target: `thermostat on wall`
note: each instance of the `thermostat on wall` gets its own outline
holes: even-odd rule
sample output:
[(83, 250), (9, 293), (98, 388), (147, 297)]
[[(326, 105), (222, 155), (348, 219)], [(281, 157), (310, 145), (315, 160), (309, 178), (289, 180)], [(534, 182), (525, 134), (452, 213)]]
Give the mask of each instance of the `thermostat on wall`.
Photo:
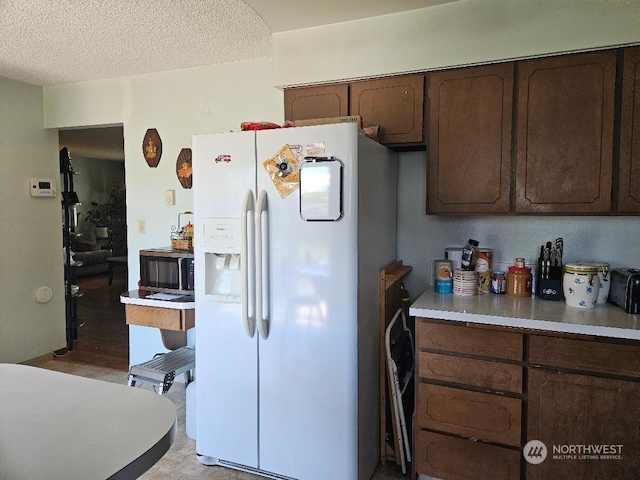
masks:
[(31, 178), (30, 182), (31, 188), (30, 187), (31, 196), (38, 197), (51, 197), (56, 196), (56, 185), (53, 179), (46, 178)]

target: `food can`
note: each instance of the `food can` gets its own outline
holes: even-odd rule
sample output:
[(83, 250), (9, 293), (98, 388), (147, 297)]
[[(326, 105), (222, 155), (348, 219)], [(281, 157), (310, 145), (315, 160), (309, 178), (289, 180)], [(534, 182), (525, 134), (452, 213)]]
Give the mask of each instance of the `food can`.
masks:
[(493, 253), (493, 249), (479, 249), (475, 270), (478, 274), (478, 293), (487, 293), (491, 292), (491, 274)]
[(445, 259), (439, 260), (434, 260), (434, 276), (436, 281), (441, 280), (452, 280), (453, 265), (453, 261)]
[(434, 289), (436, 293), (452, 293), (452, 287), (453, 279), (452, 281), (453, 264), (451, 260), (442, 259), (434, 261), (434, 274), (435, 282)]
[(471, 296), (477, 294), (477, 272), (473, 271), (468, 271), (461, 269), (454, 269), (453, 278), (453, 294), (461, 296)]

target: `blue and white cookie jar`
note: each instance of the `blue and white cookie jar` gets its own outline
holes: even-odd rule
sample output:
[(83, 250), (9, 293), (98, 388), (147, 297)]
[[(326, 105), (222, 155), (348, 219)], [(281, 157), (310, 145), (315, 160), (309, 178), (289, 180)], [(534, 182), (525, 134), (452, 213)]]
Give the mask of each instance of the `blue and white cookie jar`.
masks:
[(569, 306), (579, 308), (594, 308), (597, 304), (600, 286), (600, 280), (598, 275), (599, 267), (596, 263), (567, 263), (565, 266), (565, 272), (563, 276), (563, 291), (566, 303)]

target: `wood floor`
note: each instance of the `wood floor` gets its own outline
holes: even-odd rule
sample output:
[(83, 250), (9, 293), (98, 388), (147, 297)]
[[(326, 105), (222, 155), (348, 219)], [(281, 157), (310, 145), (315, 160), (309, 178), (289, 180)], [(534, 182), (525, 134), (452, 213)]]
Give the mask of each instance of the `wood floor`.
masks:
[(59, 359), (61, 360), (76, 363), (92, 365), (128, 372), (129, 366), (129, 342), (128, 327), (125, 322), (124, 306), (119, 299), (120, 294), (127, 290), (127, 280), (126, 269), (114, 269), (113, 283), (109, 287), (107, 274), (96, 276), (80, 278), (77, 282), (83, 295), (78, 300), (78, 317), (80, 326), (78, 330), (78, 338), (74, 340), (73, 349)]

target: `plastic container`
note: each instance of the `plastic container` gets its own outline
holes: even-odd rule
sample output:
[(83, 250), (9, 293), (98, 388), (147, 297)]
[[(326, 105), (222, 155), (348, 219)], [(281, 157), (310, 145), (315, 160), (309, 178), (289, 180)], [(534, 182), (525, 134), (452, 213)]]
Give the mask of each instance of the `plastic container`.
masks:
[(524, 297), (531, 296), (532, 288), (532, 282), (531, 269), (528, 267), (524, 267), (510, 266), (506, 278), (506, 294), (510, 296), (519, 297)]
[(506, 294), (506, 276), (504, 271), (497, 270), (493, 272), (491, 286), (491, 292), (495, 294)]
[(471, 271), (475, 270), (476, 263), (478, 254), (478, 248), (479, 242), (473, 239), (469, 239), (467, 245), (463, 249), (462, 253), (461, 266), (463, 270)]
[(600, 286), (600, 283), (598, 275), (599, 265), (592, 263), (569, 263), (565, 265), (565, 272), (563, 276), (563, 291), (567, 305), (576, 308), (594, 308), (597, 304)]
[(596, 304), (604, 304), (607, 302), (610, 291), (611, 282), (611, 275), (610, 266), (608, 263), (600, 262), (591, 262), (597, 265), (598, 270), (599, 286), (599, 291), (597, 300)]

